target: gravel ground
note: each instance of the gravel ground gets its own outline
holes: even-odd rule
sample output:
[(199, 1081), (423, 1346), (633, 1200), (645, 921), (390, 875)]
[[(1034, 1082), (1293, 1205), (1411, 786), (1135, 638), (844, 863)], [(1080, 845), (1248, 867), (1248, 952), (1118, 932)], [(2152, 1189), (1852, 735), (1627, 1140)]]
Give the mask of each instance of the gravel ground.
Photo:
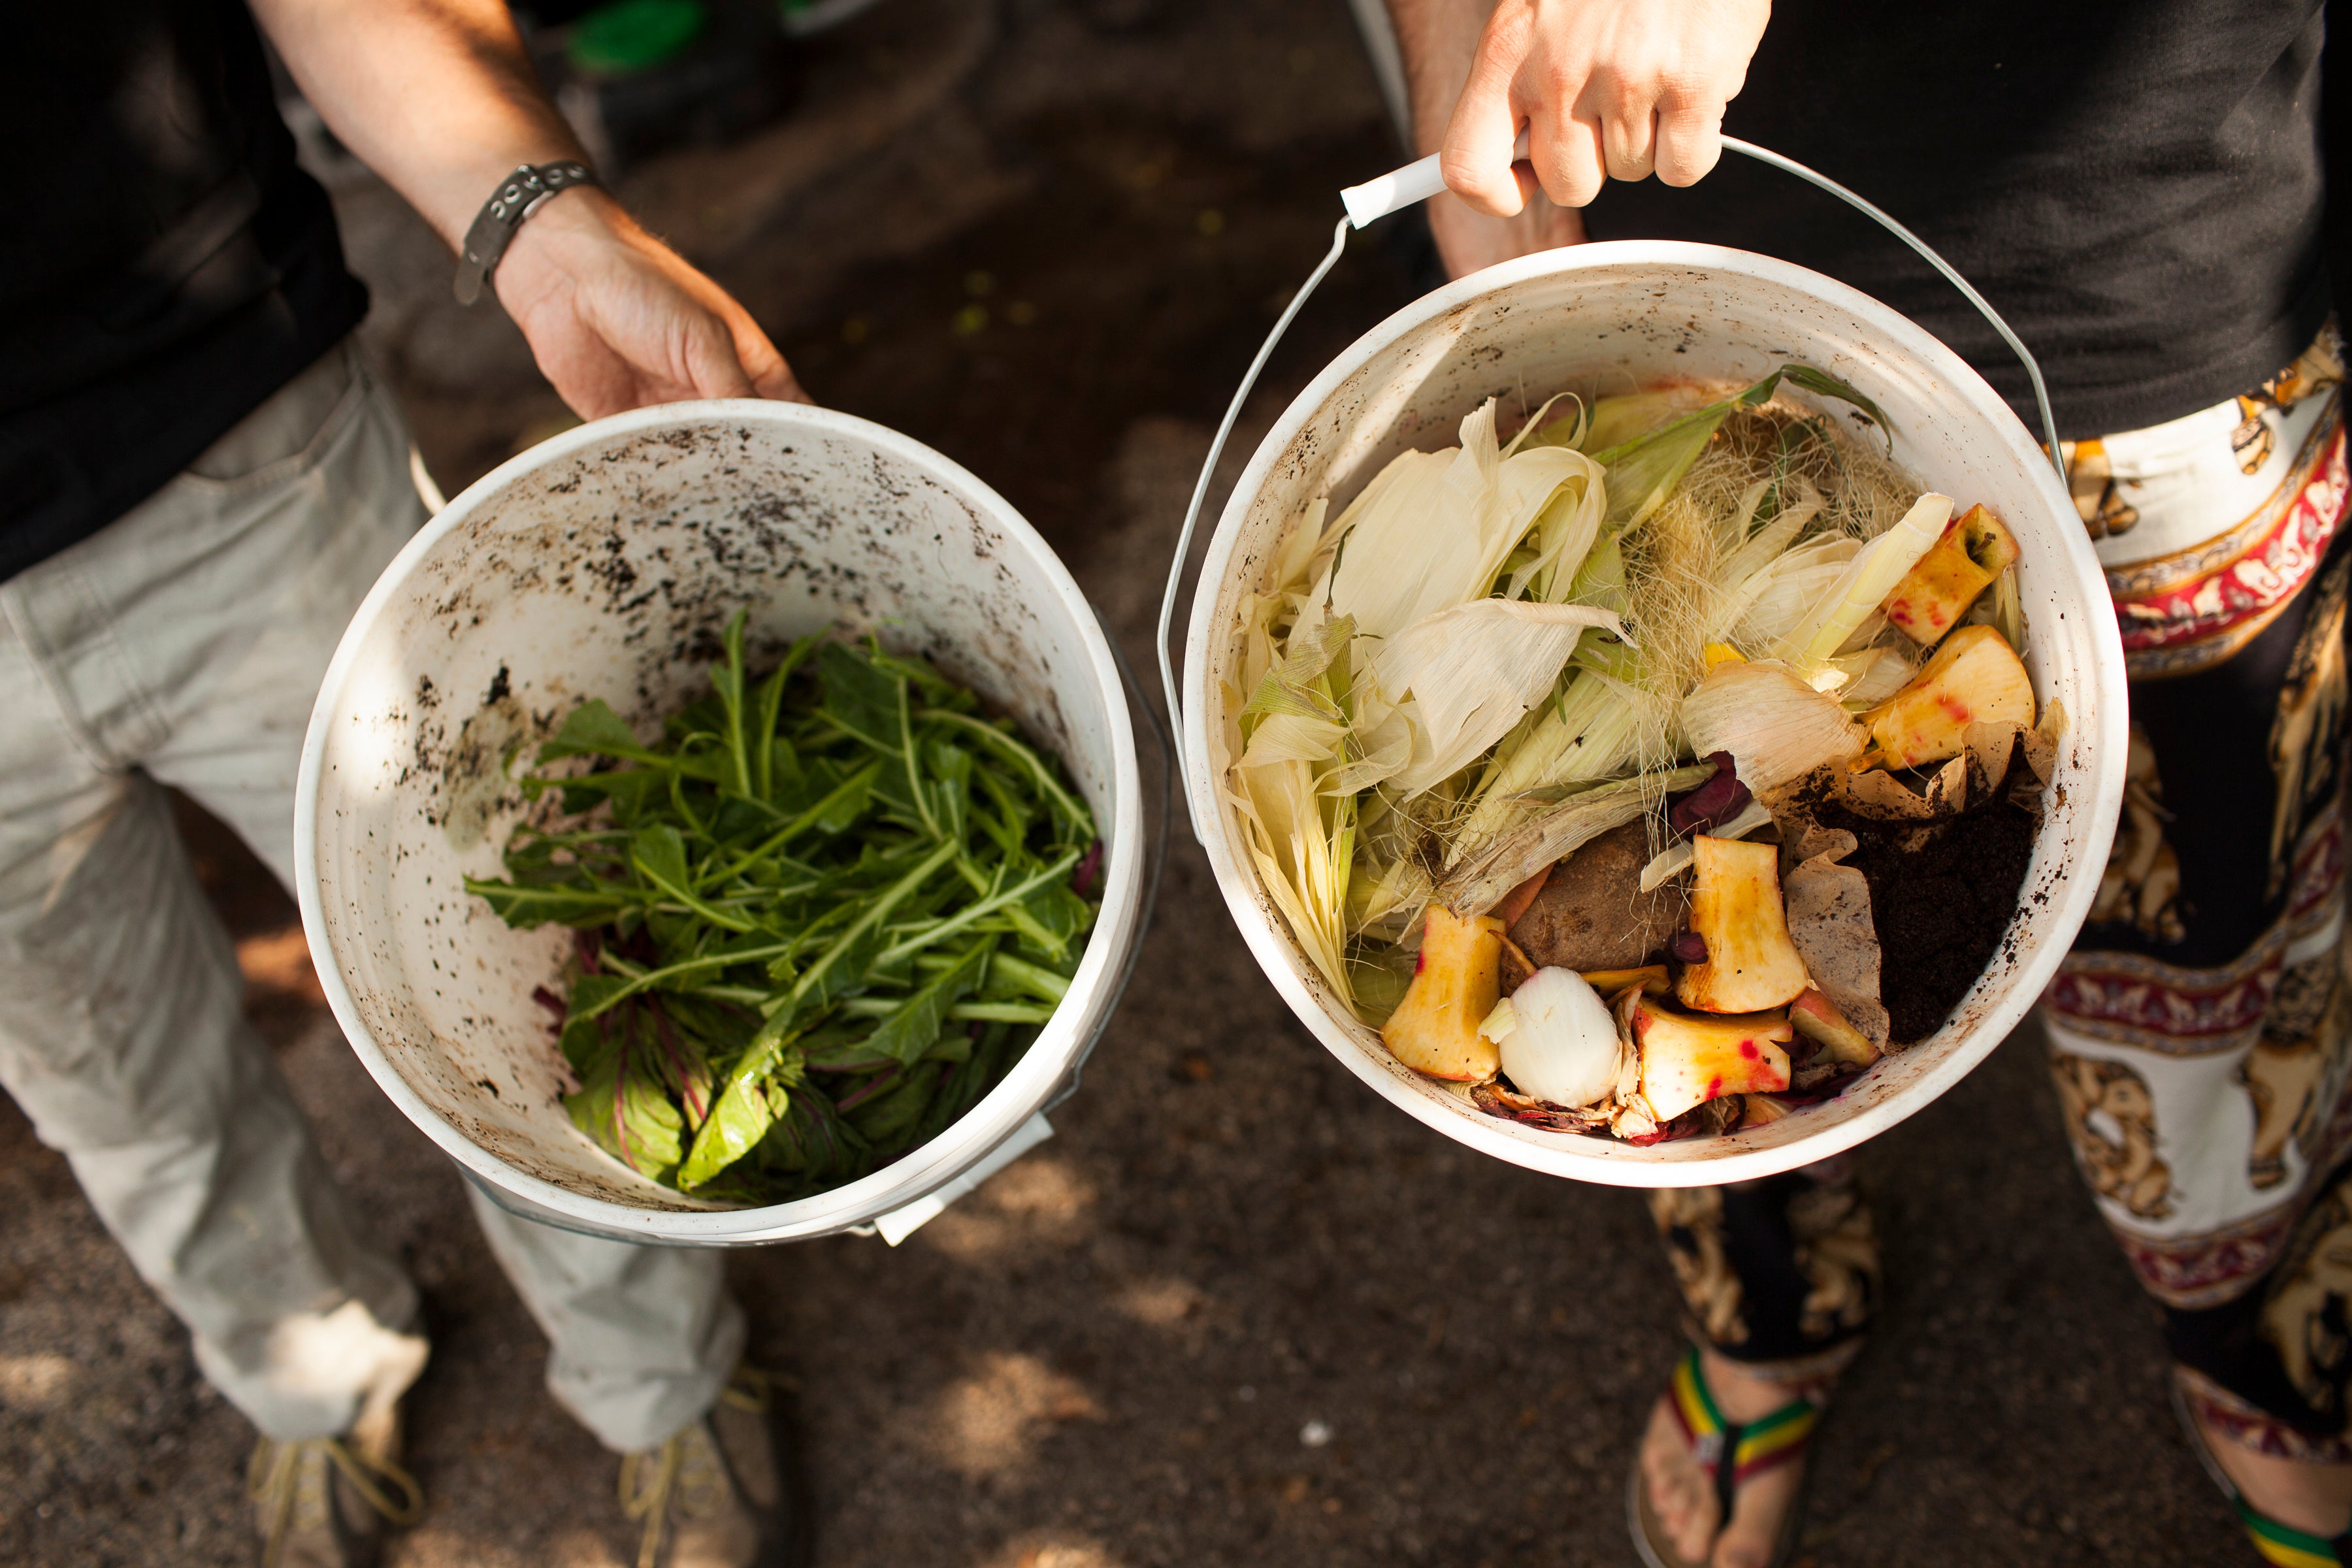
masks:
[[(761, 1359), (800, 1380), (827, 1568), (1145, 1568), (1145, 1564), (1625, 1564), (1622, 1491), (1640, 1417), (1677, 1347), (1674, 1290), (1636, 1195), (1559, 1183), (1468, 1154), (1382, 1105), (1327, 1058), (1256, 973), (1195, 850), (1178, 845), (1138, 980), (1055, 1139), (898, 1248), (848, 1237), (733, 1258)], [(1067, 5), (895, 0), (807, 52), (803, 98), (789, 121), (733, 148), (676, 153), (626, 176), (624, 195), (754, 308), (821, 400), (899, 426), (973, 467), (1047, 533), (1140, 663), (1165, 557), (1210, 425), (1267, 322), (1328, 235), (1336, 189), (1393, 161), (1377, 96), (1338, 0)], [(1885, 1325), (1822, 1436), (1801, 1564), (2252, 1562), (2169, 1422), (2154, 1317), (2077, 1185), (2032, 1041), (2022, 1039), (1863, 1156), (1887, 1240)], [(254, 1010), (348, 1183), (421, 1280), (437, 1348), (412, 1404), (412, 1458), (432, 1505), (388, 1554), (394, 1567), (623, 1564), (635, 1546), (613, 1500), (614, 1463), (541, 1390), (543, 1346), (470, 1226), (455, 1173), (374, 1090), (326, 1017), (289, 906), (238, 847), (192, 813), (184, 825), (247, 970)], [(96, 1226), (64, 1165), (0, 1102), (0, 1560), (47, 1564), (211, 1564), (248, 1560), (240, 1478), (250, 1429), (196, 1377), (184, 1340)], [(350, 255), (377, 291), (367, 337), (404, 395), (433, 471), (451, 491), (564, 420), (510, 325), (446, 303), (446, 258), (387, 192), (361, 176), (336, 182)], [(1318, 365), (1412, 291), (1405, 245), (1353, 255), (1307, 315), (1248, 422), (1259, 428)]]

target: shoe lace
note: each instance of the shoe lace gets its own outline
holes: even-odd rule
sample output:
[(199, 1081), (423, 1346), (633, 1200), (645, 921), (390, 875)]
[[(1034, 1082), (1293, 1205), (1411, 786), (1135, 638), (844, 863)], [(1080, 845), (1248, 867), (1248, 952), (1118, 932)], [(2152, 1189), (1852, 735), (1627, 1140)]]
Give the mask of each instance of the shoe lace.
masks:
[[(710, 1500), (722, 1502), (733, 1485), (717, 1454), (717, 1445), (705, 1435), (714, 1464), (690, 1463), (688, 1446), (694, 1435), (704, 1430), (707, 1422), (697, 1421), (671, 1436), (659, 1448), (624, 1455), (618, 1481), (619, 1500), (626, 1519), (644, 1523), (636, 1568), (656, 1568), (665, 1526), (674, 1495), (691, 1516)], [(769, 1408), (780, 1381), (758, 1368), (740, 1363), (718, 1397), (730, 1407), (760, 1415)]]
[(281, 1442), (265, 1436), (257, 1440), (248, 1465), (247, 1486), (249, 1499), (265, 1509), (268, 1521), (259, 1568), (280, 1568), (304, 1488), (304, 1457), (316, 1452), (339, 1469), (366, 1504), (394, 1526), (411, 1526), (422, 1516), (424, 1500), (420, 1485), (403, 1467), (354, 1449), (335, 1437)]
[(645, 1525), (636, 1568), (656, 1568), (670, 1494), (681, 1462), (684, 1433), (672, 1436), (656, 1450), (627, 1454), (623, 1458), (619, 1480), (619, 1498), (625, 1517), (633, 1521), (643, 1520)]
[(789, 1385), (789, 1382), (747, 1363), (738, 1365), (719, 1396), (720, 1401), (736, 1409), (753, 1414), (764, 1414), (770, 1407), (777, 1386)]

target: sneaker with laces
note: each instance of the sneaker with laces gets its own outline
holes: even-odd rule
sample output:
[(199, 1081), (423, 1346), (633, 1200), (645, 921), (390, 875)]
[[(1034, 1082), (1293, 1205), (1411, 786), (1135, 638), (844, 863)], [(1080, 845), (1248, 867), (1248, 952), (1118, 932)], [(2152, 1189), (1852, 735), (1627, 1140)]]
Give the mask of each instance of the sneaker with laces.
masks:
[(397, 1433), (371, 1442), (328, 1437), (286, 1442), (262, 1437), (257, 1443), (248, 1469), (248, 1488), (261, 1540), (259, 1568), (373, 1568), (379, 1559), (386, 1527), (412, 1525), (421, 1515), (424, 1502), (417, 1482), (397, 1463)]
[(740, 1365), (710, 1411), (656, 1448), (624, 1456), (619, 1492), (625, 1515), (644, 1525), (636, 1568), (804, 1568), (809, 1561), (811, 1515), (797, 1463), (797, 1446), (782, 1388), (757, 1369)]

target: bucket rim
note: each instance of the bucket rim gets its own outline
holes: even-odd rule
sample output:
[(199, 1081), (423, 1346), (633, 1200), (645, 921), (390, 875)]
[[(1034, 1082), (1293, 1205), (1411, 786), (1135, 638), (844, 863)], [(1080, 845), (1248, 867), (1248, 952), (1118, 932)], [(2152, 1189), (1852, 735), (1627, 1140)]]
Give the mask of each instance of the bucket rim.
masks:
[[(1097, 616), (1060, 557), (1012, 503), (962, 465), (911, 437), (860, 416), (803, 404), (746, 398), (695, 400), (652, 405), (583, 423), (509, 458), (446, 501), (387, 564), (347, 625), (315, 699), (300, 756), (294, 813), (296, 891), (306, 942), (335, 1022), (372, 1078), (403, 1114), (476, 1181), (518, 1199), (547, 1223), (612, 1239), (685, 1246), (731, 1246), (809, 1238), (852, 1229), (918, 1201), (976, 1166), (1048, 1103), (1111, 1020), (1107, 1009), (1086, 1039), (1078, 1037), (1086, 1001), (1116, 984), (1127, 949), (1140, 941), (1148, 914), (1139, 905), (1146, 847), (1139, 760), (1125, 685)], [(927, 473), (1033, 559), (1069, 612), (1108, 715), (1112, 758), (1110, 825), (1101, 911), (1065, 999), (1010, 1073), (935, 1139), (859, 1180), (785, 1204), (747, 1207), (639, 1208), (580, 1194), (512, 1166), (455, 1128), (407, 1082), (363, 1022), (327, 934), (316, 850), (326, 742), (362, 648), (377, 622), (438, 545), (519, 480), (596, 446), (651, 430), (745, 423), (864, 442)]]
[[(1180, 754), (1189, 805), (1203, 829), (1201, 845), (1234, 922), (1266, 979), (1331, 1055), (1381, 1098), (1448, 1139), (1511, 1164), (1597, 1184), (1648, 1188), (1712, 1185), (1776, 1174), (1845, 1152), (1892, 1128), (1941, 1097), (1991, 1053), (2023, 1021), (2056, 973), (2095, 900), (2099, 879), (2071, 868), (2050, 929), (2066, 932), (2065, 942), (2044, 941), (2017, 966), (2008, 990), (1968, 1034), (1909, 1084), (1847, 1118), (1771, 1148), (1662, 1157), (1627, 1144), (1562, 1133), (1543, 1144), (1514, 1134), (1526, 1131), (1421, 1089), (1427, 1081), (1349, 1036), (1299, 976), (1295, 942), (1283, 931), (1238, 843), (1213, 771), (1208, 739), (1216, 687), (1217, 604), (1250, 511), (1294, 439), (1339, 389), (1386, 346), (1431, 321), (1534, 279), (1629, 266), (1734, 274), (1809, 298), (1855, 321), (1950, 386), (1957, 399), (1985, 417), (2004, 453), (2018, 463), (2058, 529), (2058, 552), (2084, 605), (2105, 612), (2106, 583), (2087, 533), (2076, 525), (2074, 505), (2048, 456), (2004, 399), (1948, 345), (1899, 311), (1857, 289), (1797, 264), (1730, 247), (1676, 240), (1632, 239), (1582, 243), (1515, 258), (1454, 280), (1394, 311), (1343, 348), (1288, 404), (1261, 439), (1229, 492), (1205, 551), (1187, 622)], [(2103, 859), (2120, 816), (2124, 780), (2119, 763), (2127, 742), (2124, 652), (2112, 612), (2085, 616), (2090, 682), (2116, 700), (2101, 701), (2092, 731), (2069, 715), (2095, 771), (2086, 842)]]

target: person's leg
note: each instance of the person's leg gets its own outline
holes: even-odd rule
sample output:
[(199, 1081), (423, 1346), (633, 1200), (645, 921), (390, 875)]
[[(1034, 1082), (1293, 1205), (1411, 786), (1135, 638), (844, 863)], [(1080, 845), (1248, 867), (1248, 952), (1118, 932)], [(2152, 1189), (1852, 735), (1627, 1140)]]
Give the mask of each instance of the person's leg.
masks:
[(613, 1452), (626, 1453), (657, 1447), (709, 1409), (742, 1355), (746, 1334), (743, 1313), (724, 1289), (722, 1256), (712, 1250), (635, 1246), (562, 1231), (508, 1214), (469, 1184), (469, 1197), (485, 1237), (551, 1343), (547, 1384), (556, 1398)]
[(2134, 684), (2126, 809), (2092, 920), (2045, 999), (2053, 1071), (2079, 1166), (2142, 1284), (2163, 1308), (2181, 1400), (2219, 1464), (2256, 1512), (2308, 1534), (2333, 1538), (2352, 1523), (2352, 1449), (2345, 1404), (2352, 1361), (2343, 1304), (2352, 1297), (2352, 1207), (2336, 1174), (2352, 1142), (2352, 1007), (2344, 966), (2343, 840), (2346, 591), (2352, 579), (2352, 541), (2340, 536), (2347, 481), (2332, 331), (2287, 374), (2208, 417), (2086, 444), (2071, 451), (2078, 502), (2110, 572)]
[(97, 1211), (148, 1281), (188, 1326), (205, 1375), (270, 1437), (294, 1442), (344, 1432), (365, 1412), (383, 1418), (425, 1362), (414, 1290), (394, 1261), (375, 1246), (328, 1173), (268, 1051), (241, 1018), (242, 984), (231, 947), (201, 895), (160, 788), (136, 766), (170, 731), (170, 718), (134, 656), (144, 644), (198, 645), (211, 635), (212, 615), (185, 617), (148, 593), (176, 563), (142, 557), (153, 535), (192, 542), (236, 531), (236, 507), (200, 508), (170, 495), (0, 588), (0, 1076), (45, 1142), (66, 1154)]
[[(173, 659), (171, 648), (145, 641), (128, 651), (169, 720), (169, 735), (147, 752), (149, 766), (233, 826), (290, 888), (294, 789), (301, 743), (316, 690), (351, 616), (383, 568), (425, 520), (410, 478), (408, 436), (394, 402), (352, 350), (343, 350), (348, 391), (313, 437), (293, 447), (266, 435), (215, 449), (174, 488), (196, 495), (243, 495), (249, 504), (236, 537), (207, 542), (137, 537), (144, 559), (168, 568), (168, 582), (152, 591), (158, 608), (183, 618), (204, 604), (219, 606), (201, 659)], [(551, 1342), (550, 1390), (608, 1446), (622, 1453), (659, 1444), (709, 1409), (741, 1353), (741, 1312), (726, 1298), (718, 1257), (591, 1239), (516, 1218), (478, 1201), (475, 1206), (497, 1257)]]
[(1723, 1516), (1715, 1475), (1695, 1442), (1693, 1405), (1708, 1398), (1725, 1424), (1756, 1423), (1801, 1400), (1822, 1406), (1836, 1376), (1859, 1351), (1879, 1289), (1879, 1261), (1872, 1215), (1843, 1158), (1789, 1174), (1730, 1187), (1659, 1190), (1649, 1203), (1685, 1302), (1686, 1330), (1700, 1357), (1697, 1388), (1671, 1388), (1654, 1406), (1640, 1454), (1641, 1481), (1661, 1528), (1682, 1560), (1726, 1568), (1758, 1568), (1770, 1561), (1803, 1479), (1802, 1458), (1760, 1466), (1738, 1485), (1728, 1521)]

